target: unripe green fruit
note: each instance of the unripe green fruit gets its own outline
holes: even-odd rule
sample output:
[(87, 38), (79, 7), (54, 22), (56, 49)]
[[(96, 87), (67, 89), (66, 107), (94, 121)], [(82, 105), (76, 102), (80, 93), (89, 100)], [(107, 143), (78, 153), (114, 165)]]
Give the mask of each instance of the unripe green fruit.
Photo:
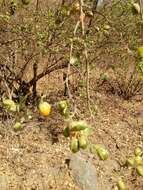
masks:
[(69, 124), (70, 126), (71, 131), (80, 131), (86, 129), (88, 126), (86, 122), (84, 121), (73, 121)]
[(86, 149), (87, 147), (87, 141), (85, 137), (83, 136), (82, 135), (79, 139), (79, 147), (83, 149)]
[(70, 147), (71, 151), (74, 153), (78, 152), (79, 148), (78, 139), (76, 137), (72, 137)]
[(70, 131), (69, 127), (66, 127), (63, 132), (63, 133), (65, 137), (69, 137), (70, 135)]
[(94, 145), (94, 147), (97, 153), (101, 160), (107, 160), (109, 156), (109, 152), (103, 147), (99, 144), (95, 144), (97, 145)]
[(22, 126), (20, 122), (16, 122), (13, 127), (15, 130), (18, 130), (22, 128)]

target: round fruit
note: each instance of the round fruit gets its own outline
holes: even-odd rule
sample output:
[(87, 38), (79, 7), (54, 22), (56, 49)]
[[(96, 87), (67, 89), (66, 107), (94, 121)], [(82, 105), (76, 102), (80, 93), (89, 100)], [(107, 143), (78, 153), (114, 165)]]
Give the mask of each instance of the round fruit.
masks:
[(50, 114), (51, 110), (51, 105), (49, 103), (45, 102), (41, 102), (39, 105), (39, 110), (41, 115), (46, 116), (48, 116)]
[(78, 152), (79, 148), (78, 144), (79, 146), (78, 141), (79, 140), (75, 137), (72, 137), (71, 141), (70, 146), (71, 151), (74, 153)]
[(86, 149), (87, 147), (87, 141), (85, 137), (83, 136), (82, 135), (79, 139), (79, 147), (83, 149)]
[(22, 0), (22, 2), (24, 5), (28, 5), (30, 2), (30, 0)]
[(20, 122), (16, 122), (14, 126), (12, 127), (16, 130), (18, 130), (22, 128), (22, 126)]

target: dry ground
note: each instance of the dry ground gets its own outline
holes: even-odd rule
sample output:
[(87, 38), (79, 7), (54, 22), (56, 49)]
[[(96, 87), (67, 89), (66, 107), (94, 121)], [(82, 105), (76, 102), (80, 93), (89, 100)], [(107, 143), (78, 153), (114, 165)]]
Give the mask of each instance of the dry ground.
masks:
[[(12, 127), (13, 123), (12, 119), (2, 122), (0, 126), (0, 190), (46, 190), (50, 189), (57, 190), (79, 190), (72, 177), (71, 172), (66, 164), (66, 160), (71, 154), (68, 139), (65, 139), (62, 134), (62, 130), (64, 126), (63, 118), (56, 112), (54, 103), (60, 99), (64, 98), (62, 95), (63, 83), (60, 88), (60, 92), (58, 91), (59, 87), (59, 82), (62, 77), (59, 75), (55, 78), (51, 76), (39, 82), (39, 90), (47, 93), (50, 91), (48, 101), (53, 104), (53, 110), (50, 116), (46, 119), (40, 118), (36, 108), (32, 112), (33, 119), (24, 123), (24, 127), (22, 130), (15, 132)], [(117, 190), (116, 184), (118, 177), (123, 175), (126, 182), (130, 190), (143, 190), (143, 177), (137, 176), (134, 170), (128, 170), (124, 165), (127, 158), (133, 154), (135, 147), (139, 146), (143, 146), (143, 97), (140, 96), (128, 101), (124, 100), (120, 97), (107, 93), (103, 90), (97, 91), (92, 90), (91, 94), (92, 96), (92, 106), (95, 112), (95, 120), (91, 119), (85, 103), (85, 97), (75, 93), (74, 99), (76, 100), (77, 107), (80, 111), (80, 115), (79, 117), (87, 119), (90, 123), (93, 129), (93, 133), (90, 138), (90, 142), (95, 143), (103, 143), (110, 152), (110, 158), (106, 162), (101, 161), (95, 156), (90, 155), (91, 160), (97, 169), (98, 178), (100, 186), (100, 190)]]

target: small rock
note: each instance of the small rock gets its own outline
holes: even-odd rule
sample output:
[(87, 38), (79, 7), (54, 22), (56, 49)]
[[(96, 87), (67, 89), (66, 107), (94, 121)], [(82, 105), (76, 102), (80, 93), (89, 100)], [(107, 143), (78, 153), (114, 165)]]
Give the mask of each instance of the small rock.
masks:
[(73, 154), (70, 159), (70, 163), (69, 166), (72, 172), (72, 174), (75, 179), (75, 180), (79, 186), (83, 190), (98, 190), (97, 178), (96, 169), (93, 164), (89, 161), (86, 160), (80, 152), (79, 153)]
[(9, 189), (8, 178), (6, 175), (2, 174), (0, 174), (0, 189), (3, 190), (8, 190)]

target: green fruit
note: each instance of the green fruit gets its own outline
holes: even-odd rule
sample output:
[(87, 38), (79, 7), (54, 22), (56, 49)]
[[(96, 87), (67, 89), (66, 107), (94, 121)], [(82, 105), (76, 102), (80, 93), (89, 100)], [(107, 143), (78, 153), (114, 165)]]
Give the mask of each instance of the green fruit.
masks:
[(65, 137), (69, 137), (70, 135), (70, 131), (69, 127), (66, 127), (63, 132), (63, 134)]
[(141, 156), (143, 153), (142, 149), (139, 147), (138, 146), (135, 150), (134, 154), (136, 155), (134, 156)]
[(131, 158), (127, 159), (126, 163), (128, 167), (131, 166), (135, 165), (134, 164), (134, 158)]
[(66, 116), (67, 114), (68, 116), (68, 106), (67, 101), (63, 100), (64, 101), (60, 101), (57, 105), (57, 108), (58, 110), (61, 114)]
[(139, 14), (141, 10), (140, 5), (137, 3), (132, 3), (132, 13), (135, 14)]
[(22, 0), (22, 2), (24, 5), (28, 5), (30, 2), (30, 0)]
[(70, 129), (73, 131), (77, 131), (86, 130), (84, 129), (88, 128), (88, 126), (86, 122), (84, 121), (74, 121), (70, 122), (69, 126), (70, 124)]
[(142, 46), (138, 48), (137, 51), (140, 58), (143, 58), (143, 46)]
[(16, 122), (13, 127), (15, 130), (18, 130), (22, 128), (22, 126), (20, 122)]
[(126, 186), (123, 180), (121, 178), (117, 183), (118, 189), (121, 190), (127, 190)]
[(3, 104), (6, 109), (13, 112), (17, 111), (17, 107), (15, 102), (13, 100), (9, 99), (5, 99), (4, 101), (3, 99)]
[(100, 144), (96, 144), (95, 146), (94, 144), (94, 148), (101, 160), (107, 160), (109, 156), (109, 152), (102, 146)]
[(136, 170), (139, 175), (142, 176), (143, 176), (143, 167), (141, 166), (137, 166)]
[(143, 161), (141, 156), (136, 156), (134, 159), (136, 165), (138, 165), (143, 164)]
[(74, 153), (78, 152), (79, 148), (78, 139), (76, 137), (72, 137), (71, 141), (70, 146), (71, 151)]
[(92, 130), (91, 128), (85, 128), (85, 129), (81, 131), (81, 135), (85, 135), (83, 136), (88, 137), (90, 134), (91, 136)]
[(79, 147), (83, 149), (86, 149), (88, 144), (87, 145), (87, 141), (85, 137), (86, 136), (81, 136), (79, 139)]

